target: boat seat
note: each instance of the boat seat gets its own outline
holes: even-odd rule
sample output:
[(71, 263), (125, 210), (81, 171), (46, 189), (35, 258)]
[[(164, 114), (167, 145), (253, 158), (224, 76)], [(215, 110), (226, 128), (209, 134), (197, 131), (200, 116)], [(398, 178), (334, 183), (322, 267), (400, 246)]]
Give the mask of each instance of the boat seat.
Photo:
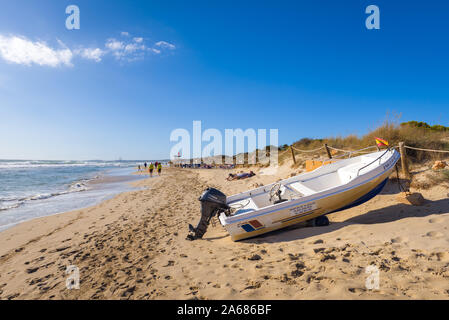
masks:
[(289, 184), (289, 187), (295, 190), (300, 193), (304, 196), (307, 196), (316, 193), (315, 191), (307, 187), (301, 183), (299, 182), (296, 182)]
[(291, 186), (287, 185), (282, 185), (280, 189), (281, 191), (281, 197), (285, 199), (286, 198), (290, 200), (297, 199), (303, 197), (303, 194), (292, 188)]
[(338, 174), (340, 178), (340, 180), (344, 183), (346, 183), (350, 181), (356, 177), (359, 169), (366, 165), (367, 164), (360, 162), (358, 162), (353, 164), (345, 166), (345, 167), (338, 169)]
[(232, 208), (236, 208), (236, 210), (233, 214), (233, 215), (237, 215), (250, 212), (255, 211), (259, 209), (252, 198), (251, 197), (227, 204)]

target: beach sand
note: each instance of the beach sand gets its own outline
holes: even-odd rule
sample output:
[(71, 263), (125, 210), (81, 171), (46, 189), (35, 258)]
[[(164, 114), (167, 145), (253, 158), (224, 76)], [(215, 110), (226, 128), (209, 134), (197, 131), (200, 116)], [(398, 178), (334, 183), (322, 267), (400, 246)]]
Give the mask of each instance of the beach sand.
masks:
[[(326, 227), (295, 227), (240, 242), (233, 242), (218, 222), (210, 226), (203, 240), (187, 241), (188, 223), (196, 225), (200, 216), (200, 204), (198, 198), (206, 187), (215, 187), (230, 195), (250, 189), (256, 184), (265, 184), (285, 178), (299, 171), (287, 165), (276, 171), (270, 168), (257, 170), (256, 176), (246, 180), (227, 182), (227, 174), (238, 170), (210, 169), (164, 169), (162, 175), (133, 183), (146, 189), (121, 194), (94, 207), (28, 221), (0, 233), (0, 299), (422, 299), (449, 299), (449, 210), (448, 189), (441, 185), (421, 192), (427, 200), (423, 206), (412, 206), (397, 201), (398, 186), (391, 179), (380, 195), (358, 207), (330, 215), (331, 224)], [(66, 290), (66, 268), (70, 265), (78, 266), (80, 274), (80, 289)], [(380, 272), (379, 290), (368, 290), (365, 285), (367, 277), (366, 266), (376, 265)]]

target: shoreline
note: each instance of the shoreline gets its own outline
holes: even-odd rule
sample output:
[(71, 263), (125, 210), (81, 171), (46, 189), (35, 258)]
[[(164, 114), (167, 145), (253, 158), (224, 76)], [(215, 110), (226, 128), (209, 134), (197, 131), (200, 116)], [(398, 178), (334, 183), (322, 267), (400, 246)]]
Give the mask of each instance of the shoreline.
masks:
[[(295, 227), (234, 243), (219, 223), (211, 224), (203, 240), (185, 241), (188, 223), (196, 224), (200, 216), (198, 197), (207, 186), (217, 187), (228, 195), (249, 189), (256, 183), (268, 183), (289, 175), (294, 170), (286, 166), (273, 175), (261, 175), (262, 169), (251, 179), (226, 182), (226, 175), (236, 170), (218, 169), (187, 169), (165, 168), (161, 177), (140, 180), (132, 184), (146, 189), (125, 192), (92, 207), (36, 219), (22, 223), (0, 233), (0, 299), (267, 299), (449, 299), (449, 257), (449, 203), (447, 199), (447, 189), (439, 186), (422, 192), (428, 203), (421, 207), (399, 204), (396, 199), (397, 187), (389, 182), (380, 195), (361, 206), (330, 215), (331, 225), (324, 227)], [(371, 291), (365, 288), (365, 267), (372, 264), (380, 268), (380, 290)], [(76, 265), (80, 272), (80, 290), (67, 290), (65, 269), (68, 265)]]
[(76, 179), (68, 185), (66, 189), (59, 188), (58, 190), (42, 192), (36, 191), (40, 195), (37, 197), (26, 197), (17, 201), (21, 201), (17, 206), (0, 211), (2, 222), (0, 226), (0, 232), (4, 231), (18, 224), (38, 218), (60, 214), (89, 207), (94, 206), (122, 192), (130, 191), (134, 189), (132, 183), (145, 178), (133, 175), (132, 167), (126, 168), (110, 168), (96, 173), (95, 176), (80, 178)]
[[(23, 221), (14, 224), (10, 227), (4, 229), (0, 229), (0, 236), (4, 232), (12, 228), (21, 226), (23, 224), (27, 223), (31, 223), (35, 220), (50, 218), (57, 215), (68, 214), (79, 211), (94, 209), (95, 208), (102, 205), (103, 203), (113, 199), (125, 193), (135, 191), (139, 191), (139, 188), (145, 188), (140, 186), (139, 182), (143, 180), (150, 178), (148, 177), (141, 177), (131, 180), (121, 176), (109, 176), (103, 175), (101, 176), (97, 176), (91, 179), (88, 179), (86, 183), (87, 185), (94, 186), (103, 184), (116, 183), (122, 183), (127, 185), (133, 189), (129, 190), (125, 190), (115, 194), (110, 195), (108, 199), (103, 200), (99, 200), (99, 202), (94, 204), (72, 210), (57, 212)], [(146, 173), (144, 172), (133, 171), (130, 175), (146, 175)]]

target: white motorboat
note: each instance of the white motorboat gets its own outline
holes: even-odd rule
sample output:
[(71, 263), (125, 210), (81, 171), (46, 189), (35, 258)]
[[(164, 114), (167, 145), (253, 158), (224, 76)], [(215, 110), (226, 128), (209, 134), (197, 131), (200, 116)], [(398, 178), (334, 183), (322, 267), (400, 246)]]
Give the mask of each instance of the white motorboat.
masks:
[(315, 170), (235, 195), (227, 196), (215, 189), (208, 188), (199, 199), (202, 203), (202, 216), (200, 222), (196, 228), (190, 225), (190, 229), (194, 234), (188, 236), (191, 240), (201, 238), (206, 231), (210, 220), (213, 216), (218, 215), (220, 222), (229, 233), (234, 241), (249, 238), (305, 221), (313, 220), (318, 225), (324, 225), (329, 222), (324, 215), (359, 205), (369, 200), (375, 196), (382, 190), (400, 157), (399, 153), (394, 148), (350, 158), (338, 160), (330, 164), (322, 166)]

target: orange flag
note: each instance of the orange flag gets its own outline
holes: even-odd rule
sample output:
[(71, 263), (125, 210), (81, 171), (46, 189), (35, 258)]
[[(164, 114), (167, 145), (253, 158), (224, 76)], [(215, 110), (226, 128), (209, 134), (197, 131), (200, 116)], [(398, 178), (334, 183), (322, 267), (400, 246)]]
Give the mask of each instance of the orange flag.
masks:
[(375, 137), (376, 143), (378, 147), (384, 146), (388, 146), (389, 145), (388, 141), (385, 140), (377, 137)]

